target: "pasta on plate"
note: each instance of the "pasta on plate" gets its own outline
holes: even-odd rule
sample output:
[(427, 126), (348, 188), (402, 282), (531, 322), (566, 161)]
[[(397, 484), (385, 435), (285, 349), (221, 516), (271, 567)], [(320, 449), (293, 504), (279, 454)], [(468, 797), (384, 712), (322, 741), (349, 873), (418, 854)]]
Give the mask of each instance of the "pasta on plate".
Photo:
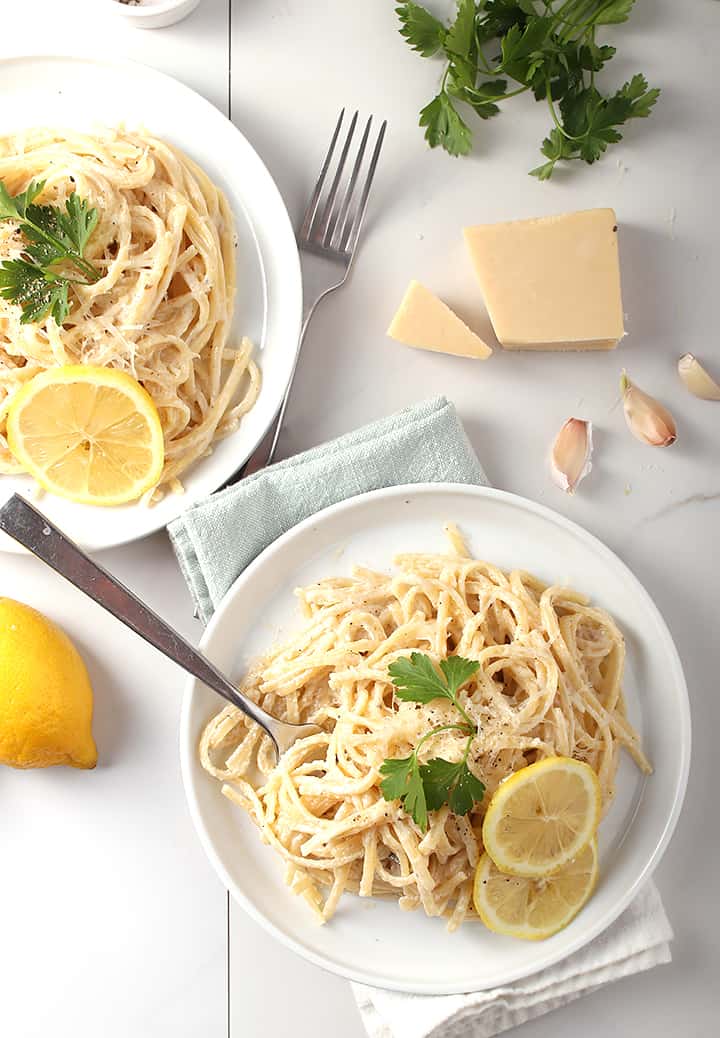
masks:
[[(149, 133), (118, 128), (88, 134), (39, 129), (0, 138), (0, 178), (12, 195), (24, 190), (33, 178), (46, 182), (39, 202), (62, 206), (74, 190), (98, 211), (99, 221), (87, 244), (85, 256), (102, 274), (97, 283), (73, 285), (71, 312), (60, 328), (50, 316), (36, 324), (21, 322), (21, 307), (0, 298), (0, 474), (20, 471), (4, 437), (5, 416), (15, 393), (33, 376), (49, 367), (76, 364), (107, 366), (126, 371), (146, 388), (158, 409), (165, 439), (165, 465), (158, 487), (180, 489), (178, 478), (198, 459), (209, 453), (215, 440), (234, 431), (245, 413), (255, 404), (261, 381), (247, 338), (236, 348), (229, 342), (235, 293), (235, 242), (233, 217), (222, 191), (188, 156)], [(23, 252), (14, 222), (0, 221), (0, 260), (14, 259)]]
[[(570, 588), (548, 586), (524, 571), (505, 572), (491, 564), (471, 558), (457, 530), (449, 525), (450, 554), (400, 554), (392, 575), (358, 568), (348, 577), (331, 578), (297, 591), (306, 619), (300, 632), (256, 663), (240, 687), (268, 712), (293, 722), (315, 722), (323, 732), (297, 741), (276, 764), (266, 737), (234, 707), (225, 707), (206, 727), (199, 746), (202, 766), (222, 784), (222, 793), (248, 811), (265, 841), (285, 859), (287, 884), (310, 903), (323, 922), (331, 917), (343, 892), (398, 898), (401, 909), (422, 909), (428, 916), (447, 916), (450, 930), (472, 915), (472, 877), (482, 851), (481, 827), (488, 800), (506, 776), (540, 759), (560, 755), (586, 761), (598, 775), (605, 810), (612, 801), (619, 753), (624, 747), (644, 772), (652, 770), (627, 719), (621, 685), (625, 653), (624, 638), (610, 615)], [(463, 708), (480, 727), (467, 759), (470, 769), (486, 786), (485, 798), (466, 815), (454, 815), (447, 805), (431, 812), (428, 830), (423, 832), (397, 801), (385, 801), (380, 786), (383, 759), (406, 757), (430, 728), (453, 721), (451, 704), (438, 699), (426, 704), (397, 701), (387, 669), (394, 660), (419, 650), (438, 662), (452, 654), (479, 661), (479, 669), (459, 695)], [(450, 761), (461, 760), (466, 737), (454, 730), (435, 735), (420, 751), (422, 761), (437, 754)]]

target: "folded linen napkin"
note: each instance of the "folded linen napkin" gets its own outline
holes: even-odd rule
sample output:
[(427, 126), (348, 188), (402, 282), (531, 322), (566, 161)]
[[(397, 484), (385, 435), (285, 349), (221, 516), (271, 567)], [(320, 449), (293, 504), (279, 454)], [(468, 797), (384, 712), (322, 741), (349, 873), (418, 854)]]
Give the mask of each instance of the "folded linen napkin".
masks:
[(300, 521), (330, 505), (371, 490), (403, 484), (429, 482), (488, 483), (453, 405), (440, 396), (378, 421), (260, 471), (192, 507), (168, 526), (169, 535), (201, 619), (206, 623), (236, 578), (261, 551)]
[(671, 961), (670, 943), (673, 934), (656, 887), (649, 882), (625, 911), (604, 933), (573, 955), (538, 973), (508, 985), (476, 993), (447, 996), (423, 996), (376, 989), (357, 984), (351, 984), (364, 1026), (370, 1038), (490, 1038), (566, 1004), (610, 982)]
[[(367, 491), (398, 484), (426, 482), (488, 483), (452, 404), (442, 396), (403, 411), (266, 469), (192, 507), (169, 526), (170, 538), (202, 620), (206, 623), (233, 581), (264, 548), (297, 523), (329, 505)], [(671, 929), (655, 886), (648, 884), (630, 907), (605, 933), (576, 954), (529, 978), (492, 990), (467, 995), (427, 997), (380, 990), (353, 984), (353, 992), (370, 1038), (487, 1038), (566, 1003), (610, 981), (670, 961)]]

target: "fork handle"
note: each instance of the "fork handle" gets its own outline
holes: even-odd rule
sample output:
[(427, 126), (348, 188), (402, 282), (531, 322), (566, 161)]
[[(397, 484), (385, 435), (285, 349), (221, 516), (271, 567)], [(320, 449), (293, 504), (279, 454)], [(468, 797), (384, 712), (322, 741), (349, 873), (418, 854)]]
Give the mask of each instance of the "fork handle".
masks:
[(219, 694), (260, 725), (275, 743), (275, 737), (268, 724), (268, 716), (255, 704), (244, 696), (214, 665), (127, 588), (86, 554), (41, 513), (20, 496), (14, 493), (0, 509), (0, 528), (141, 637), (186, 671)]
[(247, 477), (267, 467), (273, 463), (282, 427), (291, 393), (293, 382), (297, 369), (302, 348), (310, 322), (317, 306), (327, 292), (313, 299), (305, 309), (296, 353), (287, 387), (281, 403), (279, 411), (266, 435), (250, 457), (241, 471), (240, 479)]

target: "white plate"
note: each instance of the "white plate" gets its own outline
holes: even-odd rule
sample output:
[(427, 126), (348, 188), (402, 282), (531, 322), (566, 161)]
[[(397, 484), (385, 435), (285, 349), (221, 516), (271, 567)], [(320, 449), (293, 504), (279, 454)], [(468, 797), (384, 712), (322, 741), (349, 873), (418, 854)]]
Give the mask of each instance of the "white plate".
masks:
[(682, 668), (669, 631), (650, 597), (619, 558), (586, 531), (545, 507), (497, 490), (448, 484), (430, 484), (375, 491), (329, 508), (299, 525), (266, 550), (236, 581), (209, 626), (201, 644), (210, 658), (231, 674), (239, 675), (253, 657), (301, 623), (292, 589), (326, 576), (346, 574), (354, 563), (387, 570), (399, 551), (447, 551), (441, 524), (454, 519), (468, 538), (472, 553), (506, 568), (518, 567), (587, 592), (597, 604), (612, 611), (627, 638), (628, 660), (624, 684), (630, 721), (637, 726), (656, 773), (646, 780), (624, 753), (618, 776), (618, 796), (600, 832), (601, 879), (592, 900), (565, 930), (543, 942), (524, 942), (494, 935), (474, 920), (448, 935), (443, 921), (400, 911), (395, 903), (345, 895), (334, 919), (319, 927), (307, 906), (284, 885), (281, 859), (261, 842), (257, 831), (244, 812), (221, 795), (219, 785), (200, 768), (196, 751), (202, 727), (223, 703), (199, 683), (189, 682), (182, 710), (181, 751), (183, 778), (193, 821), (212, 865), (235, 899), (271, 933), (308, 960), (353, 980), (372, 985), (427, 994), (456, 993), (497, 986), (541, 970), (589, 942), (618, 916), (659, 862), (676, 824), (686, 787), (690, 755), (690, 714)]
[[(0, 135), (40, 125), (91, 130), (99, 125), (140, 125), (185, 150), (224, 190), (234, 214), (238, 237), (237, 262), (238, 284), (233, 331), (237, 338), (246, 333), (256, 344), (256, 357), (262, 370), (262, 389), (257, 403), (234, 434), (218, 443), (209, 457), (198, 462), (184, 477), (185, 494), (168, 496), (151, 509), (137, 503), (110, 509), (75, 504), (47, 494), (39, 506), (69, 535), (88, 549), (101, 549), (131, 541), (163, 527), (195, 501), (217, 489), (245, 462), (271, 425), (288, 384), (298, 344), (302, 301), (300, 266), (293, 230), (284, 203), (266, 167), (240, 131), (205, 99), (172, 78), (140, 64), (124, 61), (95, 61), (82, 58), (42, 56), (0, 61)], [(34, 485), (28, 477), (0, 477), (0, 500), (16, 489), (27, 494)], [(0, 550), (20, 550), (15, 542), (0, 534)]]

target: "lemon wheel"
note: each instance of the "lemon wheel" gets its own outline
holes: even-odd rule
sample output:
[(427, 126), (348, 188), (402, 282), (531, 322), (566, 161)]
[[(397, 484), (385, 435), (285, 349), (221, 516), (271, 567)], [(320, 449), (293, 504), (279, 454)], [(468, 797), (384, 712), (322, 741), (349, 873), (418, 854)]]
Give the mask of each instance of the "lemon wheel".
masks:
[(473, 894), (475, 909), (485, 925), (494, 932), (527, 940), (540, 940), (551, 936), (568, 925), (590, 898), (597, 882), (598, 864), (596, 839), (592, 839), (576, 858), (548, 877), (535, 878), (510, 875), (501, 872), (487, 853), (483, 855), (476, 870)]
[(600, 820), (601, 794), (598, 779), (592, 768), (584, 762), (565, 757), (553, 757), (542, 760), (515, 773), (501, 783), (492, 798), (484, 820), (482, 834), (485, 849), (499, 869), (506, 873), (531, 877), (545, 877), (575, 858), (593, 838)]
[(10, 406), (7, 419), (7, 436), (10, 450), (20, 463), (46, 490), (77, 502), (98, 505), (116, 505), (135, 500), (159, 482), (164, 462), (163, 434), (157, 410), (147, 391), (127, 373), (107, 368), (80, 365), (52, 368), (35, 376), (17, 393)]

